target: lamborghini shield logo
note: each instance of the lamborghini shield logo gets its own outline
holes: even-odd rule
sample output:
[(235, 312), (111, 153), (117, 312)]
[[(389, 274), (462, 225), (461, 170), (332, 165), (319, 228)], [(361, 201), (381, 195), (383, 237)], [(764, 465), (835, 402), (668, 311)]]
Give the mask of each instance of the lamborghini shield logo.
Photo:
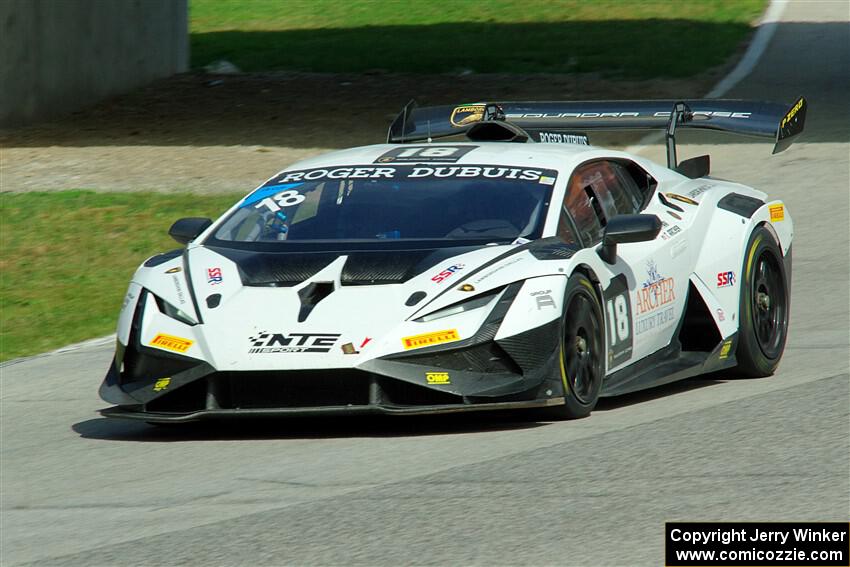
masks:
[(471, 105), (463, 105), (454, 108), (450, 117), (450, 122), (453, 127), (463, 127), (476, 122), (480, 121), (483, 117), (485, 109), (485, 105), (481, 104), (475, 104)]

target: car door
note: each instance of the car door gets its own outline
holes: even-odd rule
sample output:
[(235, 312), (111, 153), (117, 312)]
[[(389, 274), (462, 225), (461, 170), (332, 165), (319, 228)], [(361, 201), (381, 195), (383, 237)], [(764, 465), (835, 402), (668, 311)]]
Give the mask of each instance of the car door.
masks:
[[(618, 245), (616, 262), (608, 267), (614, 276), (607, 288), (603, 289), (603, 310), (606, 320), (608, 348), (608, 371), (617, 370), (669, 344), (684, 307), (688, 282), (681, 274), (686, 274), (688, 263), (687, 255), (675, 252), (681, 247), (669, 233), (672, 228), (669, 221), (661, 218), (665, 226), (653, 241)], [(633, 163), (623, 160), (597, 160), (582, 165), (575, 170), (569, 182), (564, 204), (572, 219), (563, 219), (564, 223), (572, 222), (572, 227), (583, 246), (596, 246), (601, 242), (607, 222), (615, 215), (638, 213), (648, 200), (647, 213), (657, 213), (649, 194), (651, 183), (641, 188), (635, 175), (649, 175)]]

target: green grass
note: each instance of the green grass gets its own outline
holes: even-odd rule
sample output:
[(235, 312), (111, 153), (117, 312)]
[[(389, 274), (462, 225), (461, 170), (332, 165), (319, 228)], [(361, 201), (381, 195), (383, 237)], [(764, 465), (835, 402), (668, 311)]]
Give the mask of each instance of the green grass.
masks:
[(689, 0), (685, 1), (589, 0), (413, 0), (405, 1), (331, 0), (191, 0), (190, 19), (192, 65), (197, 68), (217, 59), (228, 59), (246, 72), (279, 69), (320, 72), (360, 72), (376, 69), (400, 72), (434, 73), (470, 70), (477, 72), (595, 72), (626, 78), (687, 77), (725, 62), (752, 32), (751, 24), (764, 10), (768, 0)]
[(53, 193), (0, 194), (0, 361), (46, 351), (70, 343), (108, 334), (114, 331), (119, 309), (129, 281), (136, 267), (150, 255), (179, 247), (166, 233), (173, 221), (184, 216), (218, 216), (243, 195), (207, 196), (186, 194), (98, 193), (83, 191), (69, 191)]

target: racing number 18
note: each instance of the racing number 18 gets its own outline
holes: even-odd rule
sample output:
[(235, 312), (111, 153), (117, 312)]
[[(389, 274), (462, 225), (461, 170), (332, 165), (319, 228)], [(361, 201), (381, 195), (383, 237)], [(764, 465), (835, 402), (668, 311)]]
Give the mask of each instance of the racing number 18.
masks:
[(627, 300), (625, 294), (620, 294), (611, 299), (607, 300), (606, 305), (609, 324), (610, 345), (615, 346), (619, 342), (628, 340), (630, 331), (629, 316), (627, 306)]

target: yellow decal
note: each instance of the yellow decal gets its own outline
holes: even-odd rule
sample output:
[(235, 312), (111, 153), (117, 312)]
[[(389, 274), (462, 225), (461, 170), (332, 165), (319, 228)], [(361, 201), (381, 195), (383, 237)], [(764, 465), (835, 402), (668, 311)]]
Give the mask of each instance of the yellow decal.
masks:
[(153, 387), (153, 389), (156, 393), (165, 389), (169, 386), (171, 380), (170, 376), (165, 378), (162, 378), (157, 380)]
[(784, 221), (784, 206), (785, 205), (781, 204), (769, 206), (770, 218), (771, 222), (775, 222)]
[(405, 350), (435, 345), (460, 340), (457, 329), (451, 329), (401, 338)]
[(732, 340), (728, 340), (723, 343), (719, 355), (719, 359), (726, 359), (731, 349), (732, 344)]
[(180, 272), (182, 268), (178, 266), (170, 269), (165, 272), (166, 274), (170, 274)]
[(685, 203), (691, 205), (698, 206), (699, 203), (692, 199), (688, 197), (677, 194), (671, 193), (667, 193), (666, 195), (668, 198), (677, 200)]
[(780, 128), (783, 128), (798, 112), (802, 107), (804, 102), (804, 98), (800, 98), (797, 102), (789, 111), (786, 115), (781, 122)]
[(464, 105), (454, 108), (450, 117), (450, 123), (455, 127), (462, 127), (472, 123), (480, 121), (483, 117), (485, 109), (485, 105), (476, 104), (474, 105)]
[(450, 377), (448, 372), (426, 372), (426, 379), (428, 384), (450, 384)]
[(155, 346), (176, 352), (183, 353), (187, 351), (194, 342), (194, 341), (187, 339), (166, 334), (160, 333), (151, 341), (150, 345)]

